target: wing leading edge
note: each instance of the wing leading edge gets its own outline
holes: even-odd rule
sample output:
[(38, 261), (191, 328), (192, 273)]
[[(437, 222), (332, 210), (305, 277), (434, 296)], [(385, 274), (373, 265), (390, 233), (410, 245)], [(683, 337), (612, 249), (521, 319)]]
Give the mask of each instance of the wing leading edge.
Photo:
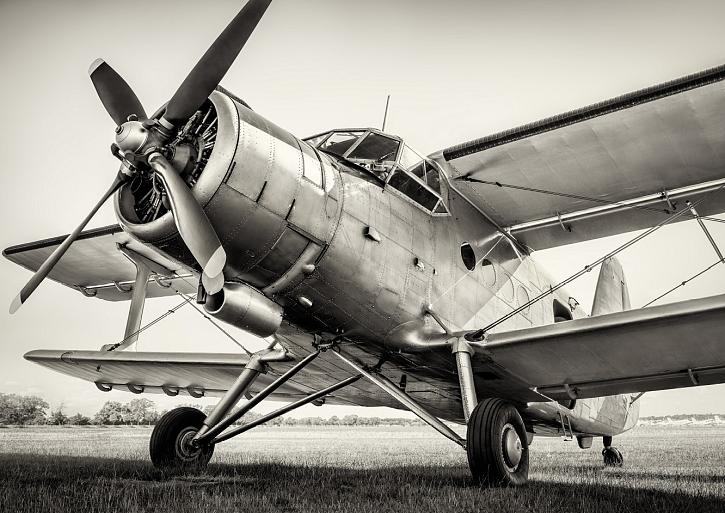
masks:
[(584, 398), (721, 383), (725, 382), (725, 294), (671, 304), (592, 317), (516, 331), (488, 334), (482, 343), (474, 343), (488, 357), (527, 383), (538, 392), (553, 399)]
[[(25, 359), (61, 373), (95, 383), (100, 388), (106, 390), (115, 389), (134, 392), (180, 394), (194, 397), (207, 396), (222, 396), (234, 382), (249, 359), (247, 355), (235, 353), (182, 353), (160, 352), (94, 351), (34, 350), (25, 354)], [(271, 397), (276, 400), (294, 400), (308, 395), (315, 388), (298, 380), (290, 380), (279, 388)], [(252, 393), (271, 383), (280, 373), (286, 371), (291, 364), (279, 362), (274, 364), (277, 372), (260, 374), (252, 388)], [(347, 401), (331, 396), (325, 399), (331, 404), (351, 404)]]
[[(172, 277), (157, 281), (153, 278), (148, 282), (147, 297), (158, 297), (174, 295), (175, 289), (188, 294), (196, 293), (196, 279), (189, 271), (178, 263), (170, 260), (152, 248), (133, 239), (116, 224), (83, 232), (49, 274), (50, 279), (93, 297), (111, 301), (131, 300), (132, 288), (136, 274), (135, 265), (119, 250), (119, 246), (125, 247), (158, 264), (160, 268), (167, 269)], [(11, 261), (33, 272), (37, 270), (54, 250), (63, 242), (66, 236), (61, 236), (9, 247), (3, 251), (3, 255)], [(169, 281), (173, 281), (174, 287), (167, 287)]]
[[(707, 216), (725, 212), (725, 86), (725, 65), (709, 70), (497, 134), (449, 148), (433, 156), (444, 167), (458, 190), (494, 221), (531, 249), (540, 250), (654, 226), (685, 207), (685, 201), (698, 202), (697, 213)], [(690, 216), (681, 216), (678, 220), (687, 220)]]

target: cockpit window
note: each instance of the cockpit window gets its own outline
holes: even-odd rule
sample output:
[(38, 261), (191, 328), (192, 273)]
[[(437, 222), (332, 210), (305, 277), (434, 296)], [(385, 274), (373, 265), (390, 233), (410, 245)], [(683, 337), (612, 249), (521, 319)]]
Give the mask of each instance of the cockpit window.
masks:
[(319, 134), (320, 135), (310, 137), (305, 139), (305, 142), (311, 146), (316, 147), (323, 140), (327, 137), (329, 136), (329, 132), (325, 132), (327, 133)]
[(321, 144), (320, 149), (341, 156), (345, 154), (361, 136), (365, 132), (361, 131), (353, 131), (349, 132), (336, 132), (331, 135)]
[(395, 162), (400, 141), (375, 133), (369, 133), (346, 157), (351, 160), (370, 160), (379, 163), (388, 162)]
[(429, 211), (433, 211), (439, 199), (436, 195), (425, 187), (419, 180), (405, 172), (397, 170), (389, 180), (388, 184), (407, 196), (414, 201), (422, 206)]
[(385, 134), (375, 129), (338, 129), (304, 139), (307, 143), (323, 152), (335, 155), (347, 162), (346, 171), (353, 174), (369, 174), (371, 180), (380, 185), (386, 183), (432, 214), (443, 215), (448, 213), (441, 198), (440, 171), (435, 164), (411, 148), (399, 138)]

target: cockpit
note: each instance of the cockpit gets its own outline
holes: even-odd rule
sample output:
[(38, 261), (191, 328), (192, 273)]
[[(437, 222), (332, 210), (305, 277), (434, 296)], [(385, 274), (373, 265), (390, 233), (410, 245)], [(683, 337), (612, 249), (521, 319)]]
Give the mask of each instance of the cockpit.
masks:
[(446, 214), (447, 212), (440, 195), (440, 171), (434, 163), (411, 148), (399, 138), (371, 128), (365, 129), (337, 129), (309, 137), (303, 140), (320, 151), (341, 158), (375, 178), (379, 185), (392, 187), (423, 208), (433, 214)]

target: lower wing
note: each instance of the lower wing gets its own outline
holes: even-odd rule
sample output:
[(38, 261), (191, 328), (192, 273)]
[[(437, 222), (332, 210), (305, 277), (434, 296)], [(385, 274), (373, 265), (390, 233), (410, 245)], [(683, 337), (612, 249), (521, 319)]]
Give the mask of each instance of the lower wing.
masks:
[(490, 359), (543, 395), (555, 399), (574, 399), (713, 384), (725, 382), (725, 294), (671, 304), (592, 317), (515, 331), (487, 334), (483, 342), (471, 343), (477, 350), (475, 358)]

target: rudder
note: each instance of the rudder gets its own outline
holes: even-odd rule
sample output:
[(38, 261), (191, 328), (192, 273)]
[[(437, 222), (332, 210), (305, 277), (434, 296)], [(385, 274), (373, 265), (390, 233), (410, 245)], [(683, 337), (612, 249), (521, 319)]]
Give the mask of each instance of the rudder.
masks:
[(621, 263), (613, 256), (602, 263), (595, 291), (591, 315), (594, 316), (623, 311), (631, 309), (627, 284)]

